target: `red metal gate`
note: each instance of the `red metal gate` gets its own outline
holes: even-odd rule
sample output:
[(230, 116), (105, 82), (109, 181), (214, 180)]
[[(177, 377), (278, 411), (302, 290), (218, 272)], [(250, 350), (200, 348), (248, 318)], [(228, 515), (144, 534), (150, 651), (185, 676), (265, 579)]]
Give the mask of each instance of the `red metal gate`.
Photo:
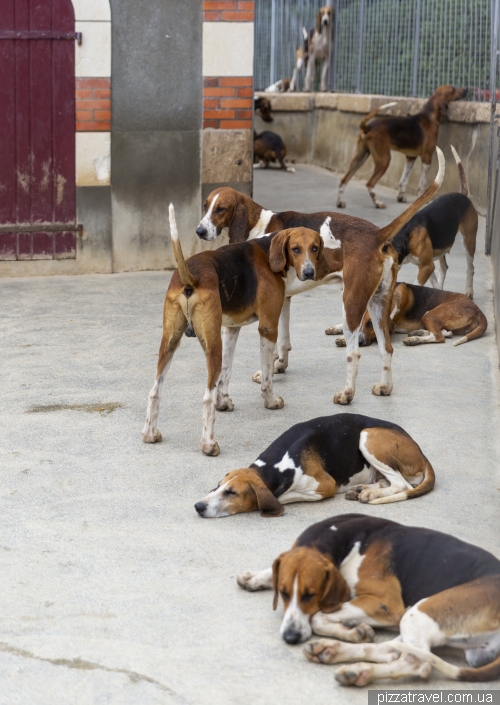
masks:
[(76, 248), (75, 150), (75, 97), (74, 42), (78, 37), (74, 31), (74, 13), (71, 0), (0, 0), (0, 104), (2, 111), (0, 122), (0, 260), (18, 260), (75, 258)]

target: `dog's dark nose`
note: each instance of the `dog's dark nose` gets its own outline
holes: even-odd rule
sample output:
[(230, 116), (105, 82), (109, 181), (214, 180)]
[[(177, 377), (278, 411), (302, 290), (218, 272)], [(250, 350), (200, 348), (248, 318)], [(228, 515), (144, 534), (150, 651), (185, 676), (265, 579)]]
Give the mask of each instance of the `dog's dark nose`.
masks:
[(302, 273), (303, 280), (307, 280), (314, 279), (315, 275), (315, 271), (313, 267), (312, 266), (308, 266), (303, 268)]
[(205, 227), (200, 224), (196, 230), (196, 234), (201, 238), (205, 238), (205, 237), (207, 234), (207, 230)]
[(200, 516), (201, 516), (206, 509), (207, 507), (206, 503), (202, 501), (199, 501), (194, 505), (195, 509)]
[(295, 644), (299, 643), (301, 639), (301, 635), (299, 631), (292, 627), (288, 627), (283, 634), (283, 638), (287, 643), (291, 644)]
[(359, 336), (359, 344), (360, 346), (364, 346), (366, 342), (365, 339), (365, 337), (363, 333), (360, 333)]

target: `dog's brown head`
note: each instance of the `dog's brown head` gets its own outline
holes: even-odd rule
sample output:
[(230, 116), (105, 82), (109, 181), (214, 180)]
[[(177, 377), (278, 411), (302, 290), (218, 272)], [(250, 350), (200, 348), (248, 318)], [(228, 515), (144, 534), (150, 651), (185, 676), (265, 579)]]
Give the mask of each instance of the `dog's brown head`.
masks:
[(234, 514), (254, 511), (258, 509), (263, 517), (277, 517), (283, 514), (284, 508), (271, 492), (255, 469), (249, 468), (243, 468), (228, 473), (215, 489), (210, 492), (205, 498), (194, 505), (196, 510), (201, 517), (208, 518), (217, 518)]
[(436, 119), (440, 122), (448, 121), (448, 111), (449, 103), (455, 101), (463, 99), (469, 90), (465, 88), (456, 88), (451, 85), (444, 85), (439, 87), (438, 87), (430, 98), (427, 104), (432, 110)]
[(323, 27), (331, 27), (332, 24), (333, 10), (330, 6), (324, 6), (319, 9), (317, 14), (316, 21), (316, 29), (320, 33)]
[(330, 612), (338, 610), (344, 602), (350, 599), (350, 591), (344, 578), (329, 557), (310, 547), (296, 547), (282, 554), (273, 563), (273, 585), (275, 592), (273, 608), (277, 607), (279, 595), (283, 601), (285, 612), (280, 631), (281, 636), (289, 643), (294, 644), (306, 641), (312, 635), (311, 620), (312, 616), (319, 611)]
[(271, 269), (275, 272), (280, 272), (288, 266), (294, 267), (298, 278), (302, 281), (311, 280), (319, 280), (325, 277), (329, 272), (329, 267), (324, 254), (324, 245), (323, 240), (317, 232), (305, 227), (298, 227), (281, 231), (274, 235), (271, 243), (269, 259)]
[(196, 234), (202, 239), (208, 241), (216, 239), (221, 233), (224, 228), (228, 228), (229, 239), (231, 243), (245, 241), (248, 237), (252, 224), (257, 222), (259, 213), (262, 209), (250, 198), (244, 194), (230, 187), (221, 187), (211, 192), (204, 203), (205, 215), (201, 220), (196, 230)]
[(263, 97), (255, 97), (254, 100), (254, 110), (259, 112), (261, 117), (264, 121), (269, 123), (273, 122), (271, 101), (267, 98)]

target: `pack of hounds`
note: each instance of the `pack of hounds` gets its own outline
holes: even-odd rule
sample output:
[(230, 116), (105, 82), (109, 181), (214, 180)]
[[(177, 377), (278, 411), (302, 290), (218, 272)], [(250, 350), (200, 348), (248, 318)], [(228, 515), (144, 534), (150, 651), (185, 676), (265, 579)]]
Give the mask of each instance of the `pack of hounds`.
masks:
[[(381, 360), (381, 375), (371, 391), (377, 396), (392, 394), (392, 334), (405, 333), (404, 344), (442, 343), (456, 334), (455, 346), (481, 337), (488, 326), (485, 316), (473, 301), (473, 271), (478, 215), (468, 195), (467, 177), (459, 156), (453, 147), (460, 189), (432, 200), (443, 180), (446, 162), (437, 142), (440, 121), (445, 117), (449, 102), (464, 97), (465, 90), (442, 85), (417, 116), (394, 118), (371, 113), (361, 123), (356, 155), (341, 182), (337, 206), (344, 208), (343, 193), (348, 180), (370, 154), (376, 168), (367, 185), (375, 207), (382, 207), (373, 186), (387, 167), (392, 148), (406, 153), (407, 161), (397, 199), (406, 202), (405, 187), (416, 156), (422, 157), (422, 174), (418, 198), (384, 228), (340, 212), (272, 212), (231, 187), (216, 188), (205, 201), (205, 214), (195, 232), (201, 240), (214, 241), (226, 229), (230, 244), (184, 259), (172, 204), (170, 208), (170, 232), (177, 264), (165, 297), (162, 334), (155, 383), (150, 393), (142, 438), (147, 444), (161, 441), (158, 418), (166, 374), (183, 334), (198, 338), (206, 356), (207, 382), (203, 399), (202, 452), (213, 457), (221, 452), (214, 434), (216, 411), (233, 411), (229, 388), (233, 358), (241, 326), (257, 323), (260, 340), (261, 369), (252, 376), (259, 385), (266, 410), (282, 409), (285, 401), (273, 391), (273, 375), (287, 371), (291, 346), (289, 323), (292, 296), (333, 281), (342, 282), (342, 324), (327, 328), (326, 334), (342, 334), (336, 344), (346, 348), (346, 383), (333, 395), (334, 404), (347, 405), (354, 400), (361, 346), (377, 342)], [(352, 513), (330, 517), (305, 529), (289, 550), (278, 556), (270, 568), (238, 574), (237, 584), (246, 591), (273, 590), (275, 610), (281, 599), (284, 611), (280, 634), (289, 645), (305, 642), (304, 657), (320, 664), (343, 664), (334, 673), (339, 684), (362, 686), (379, 679), (428, 678), (433, 668), (451, 679), (474, 682), (491, 680), (500, 677), (500, 561), (485, 550), (438, 531), (403, 525), (366, 514)], [(417, 499), (432, 491), (436, 482), (433, 466), (418, 444), (403, 428), (387, 420), (349, 413), (340, 413), (304, 421), (289, 428), (251, 463), (228, 473), (212, 491), (194, 505), (199, 517), (214, 518), (259, 510), (261, 517), (280, 517), (287, 503), (321, 501), (342, 493), (346, 499), (371, 505)], [(460, 230), (466, 251), (466, 286), (463, 294), (443, 290), (447, 269), (446, 258)], [(443, 644), (464, 650), (468, 666), (454, 666), (431, 651)], [(398, 269), (408, 261), (418, 266), (416, 284), (397, 283)], [(374, 642), (376, 628), (395, 629), (398, 635), (388, 641)], [(439, 165), (437, 176), (426, 189), (426, 176), (434, 151)], [(319, 42), (314, 32), (309, 45), (309, 67)]]

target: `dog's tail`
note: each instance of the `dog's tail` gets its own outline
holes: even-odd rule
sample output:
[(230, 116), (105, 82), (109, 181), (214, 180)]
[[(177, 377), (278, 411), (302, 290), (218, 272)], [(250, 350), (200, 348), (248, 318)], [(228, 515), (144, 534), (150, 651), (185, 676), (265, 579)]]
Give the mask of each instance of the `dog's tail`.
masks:
[(437, 670), (454, 680), (472, 682), (483, 682), (493, 680), (500, 676), (500, 656), (489, 664), (476, 668), (461, 668), (453, 665), (445, 661), (436, 655), (421, 648), (404, 642), (398, 642), (394, 643), (394, 650), (412, 654), (422, 661), (429, 663)]
[(464, 167), (458, 154), (455, 148), (451, 144), (450, 146), (457, 165), (460, 183), (460, 193), (468, 197), (469, 193), (468, 184)]
[(179, 239), (175, 217), (175, 212), (173, 204), (169, 204), (169, 217), (171, 238), (179, 274), (183, 286), (194, 289), (198, 283), (195, 277), (191, 273), (188, 268), (185, 260)]
[(361, 121), (360, 125), (360, 129), (363, 130), (368, 122), (373, 118), (381, 111), (390, 107), (397, 105), (397, 102), (391, 102), (381, 106), (377, 108), (371, 112)]
[(423, 495), (429, 492), (433, 489), (435, 482), (435, 473), (430, 463), (426, 458), (426, 466), (422, 482), (414, 488), (410, 490), (405, 490), (389, 496), (378, 498), (369, 502), (369, 504), (379, 504), (390, 503), (412, 499)]
[(416, 199), (405, 211), (388, 225), (380, 229), (378, 236), (380, 245), (390, 243), (395, 236), (405, 224), (409, 222), (414, 215), (426, 204), (439, 189), (443, 180), (445, 172), (445, 161), (443, 153), (440, 148), (436, 146), (436, 150), (439, 164), (438, 172), (434, 181), (421, 196)]
[(453, 343), (454, 346), (460, 345), (480, 337), (484, 334), (486, 330), (488, 325), (487, 320), (485, 316), (481, 310), (477, 307), (477, 315), (478, 323), (476, 328), (464, 336)]

